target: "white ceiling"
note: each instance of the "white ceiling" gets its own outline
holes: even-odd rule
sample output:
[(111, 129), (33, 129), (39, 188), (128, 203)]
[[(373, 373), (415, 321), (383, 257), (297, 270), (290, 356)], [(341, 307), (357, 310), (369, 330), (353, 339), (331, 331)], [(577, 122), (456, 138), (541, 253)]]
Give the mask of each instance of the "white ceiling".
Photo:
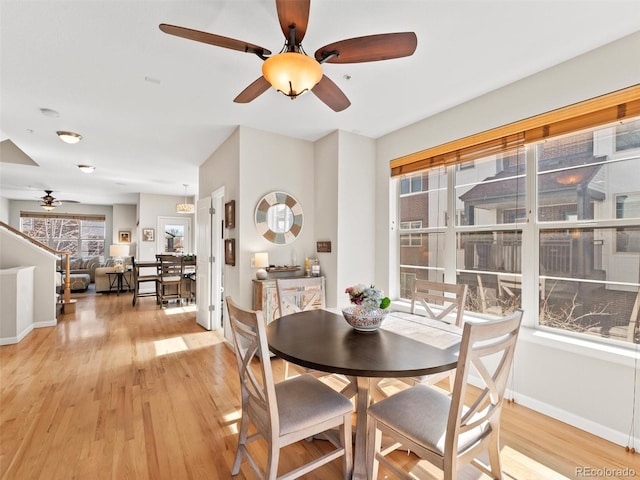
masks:
[[(419, 44), (413, 57), (373, 63), (323, 66), (324, 72), (344, 91), (353, 105), (337, 114), (310, 93), (292, 101), (271, 89), (249, 104), (234, 104), (233, 98), (260, 75), (261, 62), (256, 56), (166, 35), (157, 28), (160, 23), (169, 23), (239, 39), (278, 52), (284, 43), (273, 0), (63, 1), (0, 0), (0, 61), (1, 139), (9, 138), (40, 166), (0, 163), (0, 196), (12, 199), (39, 199), (45, 188), (54, 190), (54, 197), (94, 204), (135, 203), (138, 192), (183, 195), (187, 183), (189, 195), (196, 193), (198, 166), (240, 125), (313, 141), (338, 128), (375, 138), (632, 33), (640, 30), (640, 0), (392, 0), (313, 0), (307, 33), (303, 45), (309, 54), (330, 42), (364, 35), (401, 31), (415, 31)], [(56, 130), (72, 130), (84, 136), (78, 145), (63, 144), (55, 135)], [(94, 164), (97, 170), (88, 176), (77, 169), (78, 164)], [(42, 115), (40, 108), (56, 109), (59, 118)]]

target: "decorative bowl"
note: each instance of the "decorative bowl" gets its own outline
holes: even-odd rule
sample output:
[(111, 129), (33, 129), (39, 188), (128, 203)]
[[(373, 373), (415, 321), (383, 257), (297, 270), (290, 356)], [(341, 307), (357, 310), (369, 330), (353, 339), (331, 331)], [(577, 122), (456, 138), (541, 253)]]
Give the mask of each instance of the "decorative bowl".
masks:
[(367, 309), (357, 305), (348, 307), (341, 309), (346, 322), (356, 330), (362, 332), (372, 332), (377, 330), (382, 324), (388, 313), (388, 310), (376, 308), (374, 309)]

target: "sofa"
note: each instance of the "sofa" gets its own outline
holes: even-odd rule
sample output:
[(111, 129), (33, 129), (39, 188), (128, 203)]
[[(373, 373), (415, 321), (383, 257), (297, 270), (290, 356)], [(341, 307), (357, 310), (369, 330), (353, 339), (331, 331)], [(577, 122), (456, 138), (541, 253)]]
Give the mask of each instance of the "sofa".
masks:
[[(95, 269), (95, 289), (96, 293), (114, 291), (110, 287), (110, 281), (116, 277), (108, 275), (108, 272), (116, 272), (116, 262), (112, 259), (108, 259), (103, 266), (101, 266)], [(125, 257), (124, 262), (123, 262), (125, 271), (124, 276), (124, 288), (127, 289), (127, 282), (131, 289), (133, 288), (133, 278), (131, 257)]]
[[(90, 283), (95, 282), (95, 272), (98, 267), (101, 266), (100, 257), (96, 256), (86, 257), (71, 256), (70, 259), (70, 271), (71, 275), (78, 274), (88, 274), (90, 279)], [(57, 260), (57, 270), (65, 274), (66, 263), (66, 259), (63, 255), (62, 258)]]

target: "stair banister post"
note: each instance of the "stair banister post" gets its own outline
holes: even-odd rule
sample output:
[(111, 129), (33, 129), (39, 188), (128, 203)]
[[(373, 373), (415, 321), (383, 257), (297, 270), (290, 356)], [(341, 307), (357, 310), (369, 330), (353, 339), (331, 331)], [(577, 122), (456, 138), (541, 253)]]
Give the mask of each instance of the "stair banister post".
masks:
[(66, 256), (65, 267), (65, 272), (66, 272), (65, 276), (64, 299), (64, 303), (67, 304), (71, 303), (70, 296), (70, 252), (64, 252)]

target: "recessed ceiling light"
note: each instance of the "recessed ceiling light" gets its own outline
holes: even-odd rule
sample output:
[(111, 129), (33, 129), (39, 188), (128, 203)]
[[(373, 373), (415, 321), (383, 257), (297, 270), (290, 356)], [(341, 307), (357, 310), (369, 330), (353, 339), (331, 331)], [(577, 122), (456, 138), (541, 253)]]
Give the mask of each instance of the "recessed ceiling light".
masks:
[(95, 167), (91, 165), (77, 165), (78, 167), (83, 173), (88, 173), (86, 174), (92, 173), (95, 169)]
[(60, 116), (59, 112), (58, 112), (55, 110), (47, 108), (40, 108), (41, 113), (46, 116), (54, 118), (58, 118)]
[(56, 132), (60, 139), (66, 143), (71, 144), (75, 144), (79, 142), (82, 138), (83, 137), (79, 134), (73, 132), (65, 131), (58, 131)]

